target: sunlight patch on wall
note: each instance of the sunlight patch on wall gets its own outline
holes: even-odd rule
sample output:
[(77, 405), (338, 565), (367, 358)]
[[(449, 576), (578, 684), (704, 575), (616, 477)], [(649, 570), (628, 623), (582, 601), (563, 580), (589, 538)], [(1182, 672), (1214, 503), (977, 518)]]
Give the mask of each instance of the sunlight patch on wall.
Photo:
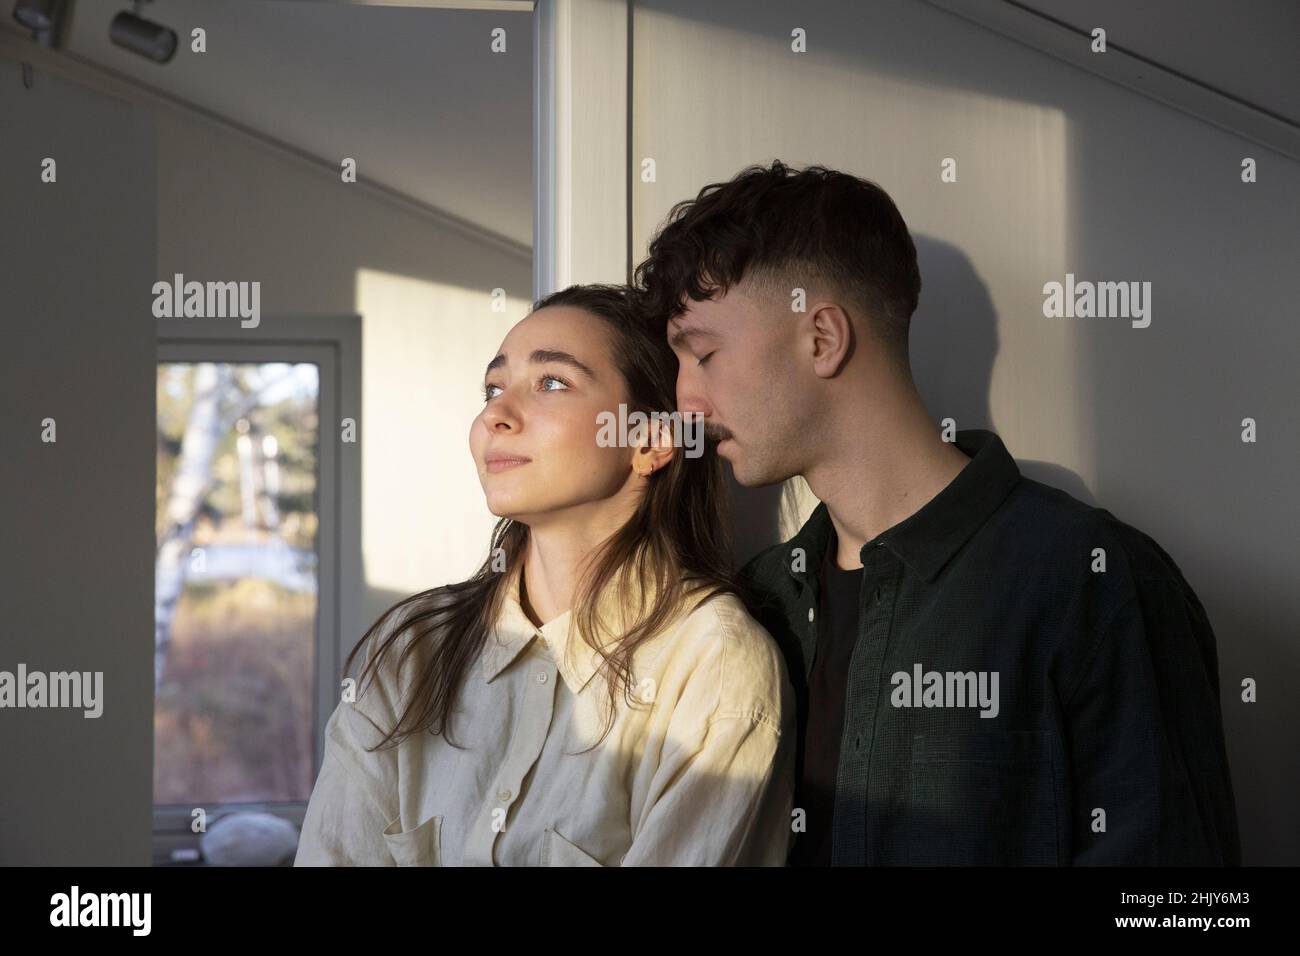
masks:
[(359, 431), (362, 444), (363, 520), (362, 545), (367, 587), (406, 594), (466, 578), (484, 559), (494, 518), (487, 509), (468, 447), (469, 428), (482, 405), (483, 372), (509, 328), (527, 314), (530, 301), (506, 297), (504, 312), (492, 312), (491, 289), (470, 289), (362, 268), (356, 274), (356, 308), (363, 318), (363, 418)]

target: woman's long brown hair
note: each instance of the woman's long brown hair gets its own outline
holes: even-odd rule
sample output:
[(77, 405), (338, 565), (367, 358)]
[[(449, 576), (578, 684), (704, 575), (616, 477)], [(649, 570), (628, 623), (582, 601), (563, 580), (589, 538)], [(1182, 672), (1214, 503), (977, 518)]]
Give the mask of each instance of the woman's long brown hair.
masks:
[[(693, 597), (700, 603), (720, 593), (746, 593), (730, 567), (730, 541), (725, 527), (727, 488), (714, 443), (706, 442), (699, 458), (674, 455), (669, 465), (654, 472), (634, 515), (590, 556), (574, 597), (573, 622), (580, 636), (597, 651), (609, 693), (609, 715), (601, 741), (611, 728), (620, 692), (631, 706), (632, 659), (638, 646), (660, 633)], [(445, 733), (451, 746), (450, 721), (461, 686), (482, 650), (498, 616), (511, 575), (521, 571), (529, 534), (528, 526), (504, 517), (493, 530), (487, 559), (469, 580), (420, 592), (392, 606), (362, 637), (346, 659), (344, 673), (375, 634), (388, 632), (358, 677), (358, 687), (376, 670), (398, 640), (407, 635), (396, 668), (414, 668), (401, 716), (376, 747), (422, 732)], [(612, 360), (626, 384), (628, 410), (649, 414), (674, 411), (677, 362), (661, 328), (651, 325), (633, 290), (615, 285), (575, 285), (536, 301), (533, 312), (551, 306), (578, 307), (606, 321), (614, 344)], [(631, 628), (621, 635), (604, 634), (595, 596), (616, 585), (638, 606), (624, 609)]]

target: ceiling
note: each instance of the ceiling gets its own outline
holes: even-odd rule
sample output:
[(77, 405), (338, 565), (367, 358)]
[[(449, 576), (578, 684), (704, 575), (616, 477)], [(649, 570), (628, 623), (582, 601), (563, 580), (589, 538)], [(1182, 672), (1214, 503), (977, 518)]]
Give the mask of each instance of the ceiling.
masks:
[(1300, 126), (1300, 2), (1294, 0), (1127, 0), (1014, 0), (1011, 5), (1026, 8), (1088, 33), (1095, 27), (1105, 27), (1108, 43), (1295, 124)]
[[(437, 9), (408, 5), (429, 0), (314, 2), (306, 0), (150, 0), (142, 13), (181, 33), (182, 45), (171, 64), (158, 65), (110, 44), (107, 25), (129, 0), (76, 0), (65, 47), (77, 56), (140, 81), (333, 164), (342, 156), (357, 157), (360, 175), (528, 248), (532, 243), (532, 12), (516, 9)], [(1108, 43), (1298, 126), (1300, 117), (1300, 0), (999, 0), (1003, 4), (1088, 32), (1097, 25), (1106, 27)], [(190, 53), (186, 37), (195, 25), (207, 29), (207, 54)], [(491, 53), (490, 34), (496, 26), (506, 29), (507, 52)]]
[[(132, 8), (129, 0), (76, 0), (63, 47), (71, 53), (147, 84), (336, 165), (344, 155), (357, 158), (359, 175), (529, 248), (532, 244), (532, 60), (532, 13), (512, 10), (458, 10), (275, 0), (158, 0), (144, 4), (142, 15), (176, 29), (182, 43), (171, 63), (160, 65), (110, 43), (109, 22), (118, 12)], [(190, 52), (188, 34), (199, 25), (207, 31), (207, 53)], [(491, 31), (498, 26), (506, 30), (506, 52), (491, 52)]]

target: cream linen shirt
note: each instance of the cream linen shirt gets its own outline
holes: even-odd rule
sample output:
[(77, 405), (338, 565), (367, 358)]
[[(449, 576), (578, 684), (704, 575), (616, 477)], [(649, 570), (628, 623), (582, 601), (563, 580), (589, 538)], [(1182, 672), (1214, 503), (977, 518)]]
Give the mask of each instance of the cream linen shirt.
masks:
[[(594, 749), (610, 705), (598, 654), (571, 627), (571, 611), (537, 628), (519, 606), (518, 572), (512, 572), (501, 615), (462, 687), (450, 728), (460, 751), (428, 731), (367, 753), (395, 723), (413, 667), (393, 671), (405, 634), (391, 647), (377, 678), (358, 688), (357, 701), (339, 703), (327, 724), (323, 762), (305, 814), (295, 865), (459, 866), (784, 865), (790, 847), (795, 749), (794, 697), (782, 657), (773, 640), (733, 595), (715, 596), (639, 647), (633, 662), (633, 707), (620, 696), (610, 734)], [(600, 603), (602, 616), (612, 606), (607, 595)], [(373, 637), (368, 653), (387, 635)]]

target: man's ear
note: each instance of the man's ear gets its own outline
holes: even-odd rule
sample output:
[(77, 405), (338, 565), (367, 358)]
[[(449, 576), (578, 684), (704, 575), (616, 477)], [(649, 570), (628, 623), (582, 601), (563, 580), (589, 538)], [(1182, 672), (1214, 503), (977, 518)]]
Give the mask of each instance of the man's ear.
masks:
[(831, 378), (838, 374), (852, 353), (855, 344), (853, 325), (847, 313), (838, 305), (831, 302), (823, 302), (810, 305), (805, 319), (807, 340), (810, 346), (814, 373), (822, 378)]
[(659, 416), (651, 415), (645, 427), (638, 428), (632, 466), (636, 473), (645, 477), (666, 467), (677, 452), (673, 439), (673, 431), (668, 422)]

